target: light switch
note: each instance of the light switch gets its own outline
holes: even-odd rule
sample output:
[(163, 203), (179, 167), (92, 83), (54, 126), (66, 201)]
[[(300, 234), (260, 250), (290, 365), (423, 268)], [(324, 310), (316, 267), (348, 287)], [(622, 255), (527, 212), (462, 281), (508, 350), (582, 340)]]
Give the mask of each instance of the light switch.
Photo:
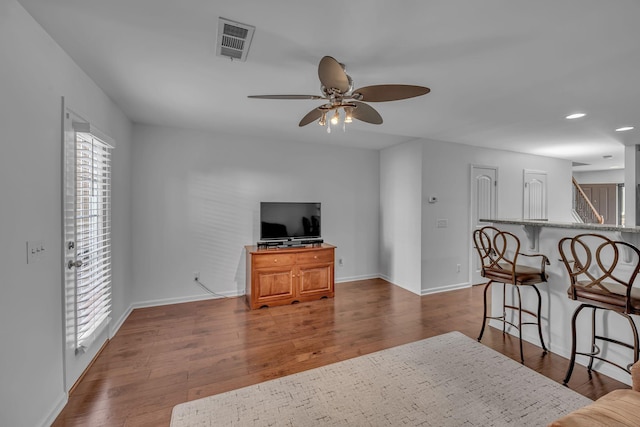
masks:
[(39, 240), (40, 241), (27, 241), (26, 245), (27, 249), (27, 264), (32, 264), (39, 261), (44, 257), (45, 253), (45, 249), (43, 241)]

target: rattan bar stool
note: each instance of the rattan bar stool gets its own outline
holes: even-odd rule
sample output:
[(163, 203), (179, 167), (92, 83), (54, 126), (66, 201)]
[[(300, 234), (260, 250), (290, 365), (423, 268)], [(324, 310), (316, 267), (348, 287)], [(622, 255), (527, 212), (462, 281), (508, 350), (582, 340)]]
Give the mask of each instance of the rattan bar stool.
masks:
[[(640, 250), (625, 241), (614, 241), (600, 234), (586, 233), (571, 237), (566, 237), (560, 240), (558, 246), (562, 260), (569, 274), (570, 282), (568, 297), (582, 303), (574, 312), (571, 322), (572, 345), (570, 362), (563, 384), (567, 384), (571, 377), (577, 354), (589, 357), (588, 371), (591, 375), (594, 358), (617, 367), (629, 373), (631, 365), (639, 360), (639, 342), (637, 328), (631, 315), (640, 315), (640, 289), (633, 286), (640, 269)], [(596, 314), (597, 310), (609, 310), (627, 319), (632, 333), (632, 343), (605, 336), (596, 329)], [(587, 351), (577, 351), (577, 318), (584, 308), (591, 309), (591, 349)], [(609, 343), (632, 349), (633, 353), (633, 361), (624, 366), (607, 359), (601, 354), (600, 342)], [(620, 258), (626, 258), (625, 262)]]
[[(490, 280), (485, 284), (484, 295), (484, 307), (482, 328), (478, 337), (479, 342), (482, 338), (488, 318), (503, 322), (503, 333), (506, 333), (506, 324), (510, 325), (518, 330), (521, 362), (524, 363), (522, 339), (522, 325), (536, 325), (538, 330), (543, 353), (548, 353), (544, 341), (540, 322), (541, 316), (541, 294), (536, 285), (547, 281), (548, 276), (545, 270), (545, 266), (550, 264), (548, 258), (542, 254), (526, 254), (520, 252), (520, 242), (517, 236), (512, 233), (500, 230), (492, 226), (486, 226), (473, 232), (474, 244), (480, 258), (482, 276)], [(503, 283), (502, 316), (491, 316), (487, 314), (487, 294), (493, 282)], [(521, 287), (533, 288), (537, 297), (537, 312), (522, 308), (522, 302)], [(541, 257), (540, 267), (517, 264), (521, 256), (530, 257)], [(517, 297), (517, 303), (506, 303), (506, 291), (507, 285), (514, 285)], [(516, 311), (518, 316), (517, 324), (507, 319), (507, 309)], [(530, 316), (534, 320), (523, 322), (523, 314)]]

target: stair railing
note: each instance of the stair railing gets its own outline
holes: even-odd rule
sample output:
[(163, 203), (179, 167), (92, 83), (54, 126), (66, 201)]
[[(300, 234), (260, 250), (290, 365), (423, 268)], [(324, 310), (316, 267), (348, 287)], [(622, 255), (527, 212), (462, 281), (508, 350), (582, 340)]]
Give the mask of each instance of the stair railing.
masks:
[(573, 188), (573, 208), (584, 221), (586, 223), (595, 223), (604, 224), (604, 217), (600, 215), (582, 189), (576, 180), (572, 176)]

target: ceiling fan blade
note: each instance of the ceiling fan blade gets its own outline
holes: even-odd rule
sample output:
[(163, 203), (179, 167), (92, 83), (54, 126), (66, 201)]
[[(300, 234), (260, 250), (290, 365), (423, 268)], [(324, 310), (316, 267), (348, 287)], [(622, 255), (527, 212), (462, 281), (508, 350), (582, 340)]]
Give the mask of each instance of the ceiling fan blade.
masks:
[(291, 100), (307, 100), (305, 99), (311, 100), (326, 99), (320, 96), (314, 95), (251, 95), (247, 98), (262, 99), (268, 99)]
[(352, 112), (352, 117), (359, 120), (369, 123), (374, 124), (382, 124), (383, 120), (379, 113), (372, 107), (367, 104), (356, 101), (351, 102), (356, 105)]
[(318, 75), (322, 85), (328, 89), (334, 88), (338, 90), (343, 94), (349, 91), (350, 85), (349, 79), (341, 64), (331, 56), (325, 56), (320, 61), (318, 69)]
[(322, 114), (323, 114), (321, 110), (317, 108), (315, 108), (315, 109), (311, 111), (306, 115), (303, 117), (299, 124), (299, 128), (307, 125), (308, 124), (321, 118)]
[[(362, 101), (371, 102), (380, 102), (406, 99), (419, 96), (424, 95), (430, 92), (429, 88), (421, 86), (393, 84), (389, 84), (387, 85), (376, 85), (359, 88), (353, 91), (353, 97)], [(363, 97), (359, 98), (358, 94), (359, 94)]]

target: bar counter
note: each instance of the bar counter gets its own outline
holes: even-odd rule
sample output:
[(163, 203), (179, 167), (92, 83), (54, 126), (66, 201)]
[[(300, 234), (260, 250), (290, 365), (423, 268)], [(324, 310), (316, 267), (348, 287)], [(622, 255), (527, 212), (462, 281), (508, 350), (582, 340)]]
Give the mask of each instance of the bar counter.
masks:
[(518, 225), (522, 226), (526, 234), (529, 245), (529, 249), (533, 250), (537, 249), (539, 236), (541, 228), (555, 228), (573, 230), (578, 230), (584, 232), (591, 232), (601, 234), (610, 234), (604, 232), (613, 232), (615, 237), (622, 240), (637, 246), (640, 241), (640, 227), (634, 226), (622, 226), (607, 224), (579, 223), (567, 222), (557, 222), (545, 220), (517, 219), (480, 219), (480, 222), (510, 225)]
[[(546, 343), (551, 352), (569, 359), (571, 347), (571, 317), (580, 303), (568, 298), (569, 278), (559, 253), (558, 242), (564, 237), (569, 237), (584, 233), (592, 233), (601, 234), (615, 240), (623, 240), (640, 248), (640, 227), (633, 227), (599, 224), (592, 224), (519, 219), (480, 219), (481, 223), (492, 224), (496, 227), (516, 234), (521, 240), (521, 251), (525, 253), (541, 253), (546, 255), (551, 262), (546, 270), (549, 276), (547, 283), (538, 286), (542, 296), (543, 335)], [(629, 342), (632, 338), (627, 320), (615, 313), (607, 313), (598, 320), (599, 331), (607, 330), (605, 335)], [(625, 364), (633, 360), (632, 350), (602, 344), (602, 351), (612, 360)], [(630, 375), (617, 368), (595, 360), (594, 370), (631, 385)], [(578, 349), (591, 345), (587, 341), (591, 334), (589, 315), (582, 312), (578, 326)], [(525, 327), (522, 338), (535, 345), (540, 346), (536, 328)], [(492, 286), (492, 307), (501, 308), (502, 287)], [(533, 309), (527, 303), (534, 303), (533, 290), (523, 288), (523, 307)], [(578, 356), (575, 363), (586, 366), (589, 358)], [(502, 322), (492, 321), (490, 325), (502, 330)], [(576, 376), (567, 384), (572, 388), (578, 385)], [(509, 332), (517, 337), (517, 330), (513, 329)], [(494, 316), (502, 314), (492, 310)], [(640, 319), (634, 318), (637, 326)], [(533, 297), (527, 300), (527, 295)]]

